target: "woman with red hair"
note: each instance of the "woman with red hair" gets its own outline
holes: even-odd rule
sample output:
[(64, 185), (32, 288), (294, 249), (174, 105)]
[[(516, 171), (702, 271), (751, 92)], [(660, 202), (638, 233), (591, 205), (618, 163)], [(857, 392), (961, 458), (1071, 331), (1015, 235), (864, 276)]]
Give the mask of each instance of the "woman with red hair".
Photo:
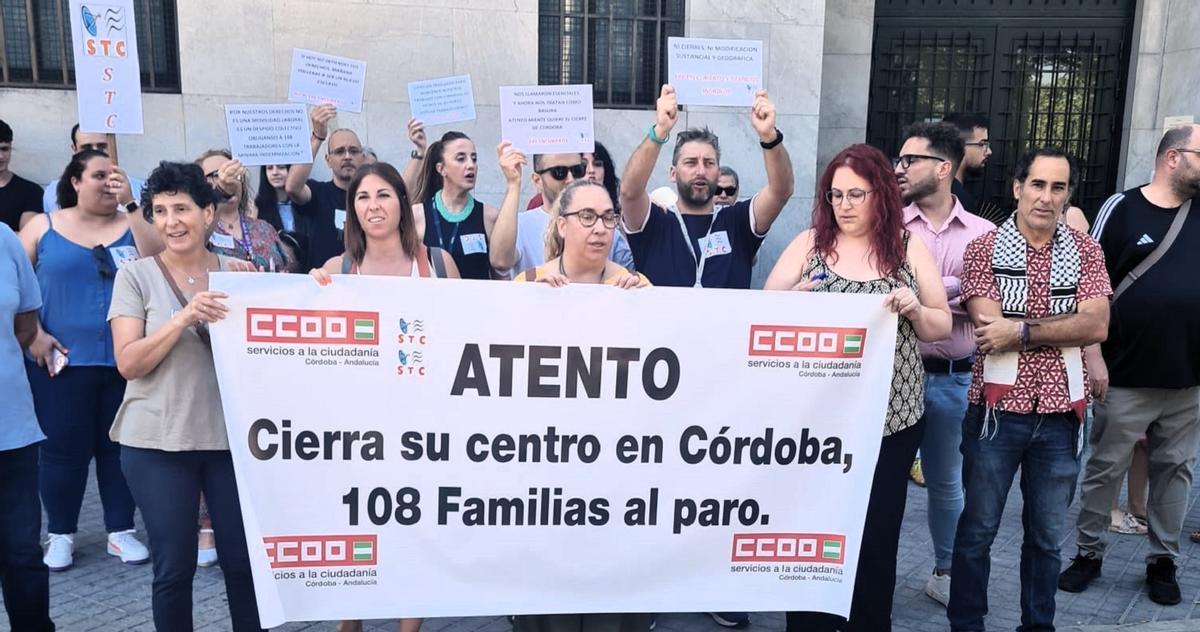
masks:
[(939, 269), (920, 239), (912, 239), (903, 227), (901, 195), (890, 164), (882, 152), (863, 143), (845, 148), (827, 166), (819, 182), (811, 227), (796, 237), (781, 256), (765, 284), (765, 289), (883, 294), (885, 305), (900, 316), (893, 378), (879, 456), (872, 483), (849, 621), (828, 613), (787, 612), (787, 632), (830, 630), (885, 632), (890, 630), (898, 541), (905, 507), (907, 475), (922, 437), (924, 369), (916, 341), (932, 342), (950, 336), (951, 318)]

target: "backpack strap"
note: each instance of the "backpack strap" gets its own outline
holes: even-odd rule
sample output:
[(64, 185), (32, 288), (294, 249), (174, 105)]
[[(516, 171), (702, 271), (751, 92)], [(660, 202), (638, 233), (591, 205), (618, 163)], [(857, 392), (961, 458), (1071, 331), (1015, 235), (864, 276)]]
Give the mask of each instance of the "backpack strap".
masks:
[(434, 271), (435, 278), (446, 278), (447, 274), (446, 267), (443, 255), (443, 249), (436, 247), (428, 247), (428, 261), (432, 264)]
[(352, 274), (354, 271), (354, 265), (352, 259), (347, 255), (343, 255), (341, 265), (341, 274)]
[(420, 244), (418, 255), (416, 258), (416, 262), (418, 266), (418, 272), (420, 277), (425, 278), (430, 276), (430, 258), (432, 254), (429, 249), (424, 244)]

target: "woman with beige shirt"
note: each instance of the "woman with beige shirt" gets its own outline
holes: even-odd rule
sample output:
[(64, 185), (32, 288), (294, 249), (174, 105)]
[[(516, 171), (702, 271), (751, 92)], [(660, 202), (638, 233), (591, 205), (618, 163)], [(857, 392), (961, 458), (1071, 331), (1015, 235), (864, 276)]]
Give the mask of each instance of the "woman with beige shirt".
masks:
[(129, 381), (110, 436), (121, 445), (122, 468), (142, 512), (151, 545), (154, 576), (152, 606), (156, 630), (192, 630), (192, 583), (197, 563), (198, 497), (205, 494), (219, 547), (233, 631), (261, 630), (234, 473), (206, 325), (225, 317), (224, 294), (208, 290), (208, 273), (248, 267), (207, 251), (206, 245), (215, 215), (215, 195), (198, 165), (164, 162), (151, 174), (143, 189), (142, 208), (166, 246), (157, 257), (138, 260), (118, 271), (108, 318), (112, 327), (117, 369)]

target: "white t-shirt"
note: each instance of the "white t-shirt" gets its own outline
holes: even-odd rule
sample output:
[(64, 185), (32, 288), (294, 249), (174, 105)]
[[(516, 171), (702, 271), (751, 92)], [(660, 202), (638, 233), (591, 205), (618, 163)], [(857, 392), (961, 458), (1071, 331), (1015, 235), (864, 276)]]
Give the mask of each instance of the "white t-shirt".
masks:
[[(545, 237), (550, 221), (549, 213), (542, 206), (519, 213), (516, 244), (517, 253), (516, 262), (504, 277), (511, 278), (529, 269), (545, 264)], [(609, 259), (631, 271), (634, 271), (634, 261), (628, 242), (623, 234), (618, 229), (614, 235), (612, 247)]]

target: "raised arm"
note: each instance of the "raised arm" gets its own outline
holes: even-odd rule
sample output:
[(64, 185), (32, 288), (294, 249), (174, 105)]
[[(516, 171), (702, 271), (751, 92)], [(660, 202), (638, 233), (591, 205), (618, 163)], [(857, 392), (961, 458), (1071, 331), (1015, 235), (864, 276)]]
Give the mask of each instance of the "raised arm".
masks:
[(632, 231), (639, 231), (644, 225), (650, 209), (650, 201), (647, 191), (648, 182), (658, 158), (662, 146), (669, 138), (671, 131), (678, 121), (678, 107), (675, 89), (669, 84), (664, 84), (657, 102), (656, 113), (656, 121), (628, 160), (620, 185), (619, 197), (624, 223)]
[(406, 164), (402, 173), (402, 178), (408, 191), (410, 203), (420, 199), (423, 173), (427, 148), (427, 137), (422, 122), (414, 118), (410, 118), (407, 126), (409, 139), (414, 145), (414, 154)]
[[(794, 179), (790, 157), (782, 143), (780, 142), (769, 149), (763, 149), (764, 161), (768, 184), (754, 197), (754, 210), (755, 230), (760, 235), (765, 235), (775, 220), (782, 211), (794, 190)], [(776, 106), (768, 99), (767, 90), (758, 90), (756, 94), (751, 113), (751, 123), (762, 144), (770, 144), (777, 140), (782, 141), (779, 131), (776, 126)]]
[(506, 192), (493, 224), (489, 228), (489, 262), (493, 269), (504, 271), (512, 267), (516, 261), (517, 217), (520, 202), (521, 172), (527, 160), (523, 153), (513, 148), (508, 141), (502, 141), (496, 149), (500, 166), (506, 181)]
[[(307, 184), (313, 166), (310, 162), (293, 164), (289, 170), (285, 186), (286, 191), (289, 197), (296, 206), (307, 204), (312, 199), (312, 194)], [(309, 114), (312, 131), (310, 138), (310, 146), (314, 162), (321, 146), (327, 138), (329, 121), (336, 115), (336, 110), (332, 105), (324, 104), (313, 108)]]

